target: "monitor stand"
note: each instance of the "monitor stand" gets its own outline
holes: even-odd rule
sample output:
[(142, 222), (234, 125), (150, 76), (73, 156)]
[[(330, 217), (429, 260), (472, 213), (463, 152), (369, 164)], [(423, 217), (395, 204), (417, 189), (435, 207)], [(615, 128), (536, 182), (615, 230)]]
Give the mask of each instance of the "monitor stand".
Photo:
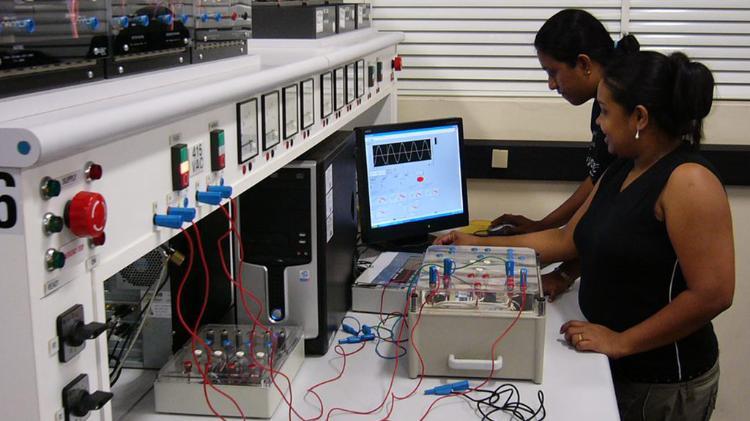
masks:
[(421, 235), (373, 244), (372, 247), (381, 251), (407, 252), (414, 253), (424, 253), (429, 246), (433, 244), (434, 240), (438, 237), (430, 234)]

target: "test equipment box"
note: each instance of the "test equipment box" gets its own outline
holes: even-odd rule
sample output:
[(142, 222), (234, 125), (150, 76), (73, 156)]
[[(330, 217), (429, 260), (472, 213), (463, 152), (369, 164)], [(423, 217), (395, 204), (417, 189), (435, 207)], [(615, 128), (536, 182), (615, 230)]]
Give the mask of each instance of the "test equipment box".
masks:
[(467, 377), (530, 380), (541, 384), (543, 371), (545, 328), (545, 304), (535, 250), (524, 248), (452, 246), (430, 246), (425, 255), (422, 266), (415, 277), (409, 299), (408, 319), (411, 333), (408, 357), (410, 378), (422, 375), (463, 378)]

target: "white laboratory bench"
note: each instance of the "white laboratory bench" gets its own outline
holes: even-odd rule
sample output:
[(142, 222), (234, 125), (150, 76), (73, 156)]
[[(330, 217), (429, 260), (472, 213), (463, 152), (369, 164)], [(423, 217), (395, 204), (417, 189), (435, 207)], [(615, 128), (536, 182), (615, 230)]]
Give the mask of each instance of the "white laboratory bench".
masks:
[[(558, 421), (588, 420), (605, 421), (619, 419), (607, 357), (601, 354), (577, 352), (566, 344), (559, 332), (560, 325), (567, 320), (582, 318), (577, 302), (577, 283), (575, 288), (547, 306), (547, 318), (544, 365), (544, 379), (541, 385), (530, 382), (513, 382), (519, 389), (522, 401), (533, 408), (538, 407), (537, 390), (543, 390), (547, 415), (546, 419)], [(380, 404), (388, 387), (394, 361), (379, 358), (374, 351), (375, 343), (369, 342), (364, 350), (348, 358), (345, 373), (339, 380), (315, 389), (324, 401), (326, 413), (330, 408), (341, 407), (366, 412)], [(127, 370), (114, 389), (113, 414), (116, 421), (206, 421), (205, 416), (158, 414), (154, 412), (153, 392), (149, 388), (157, 371)], [(293, 382), (293, 405), (304, 418), (314, 418), (319, 412), (317, 401), (309, 395), (305, 399), (305, 390), (314, 385), (335, 375), (341, 367), (342, 360), (332, 349), (324, 357), (308, 357)], [(403, 401), (397, 401), (389, 420), (419, 420), (437, 396), (424, 396), (423, 390), (445, 383), (446, 379), (425, 377), (418, 393)], [(474, 405), (459, 396), (441, 400), (429, 413), (428, 420), (465, 420), (481, 418)], [(406, 359), (402, 357), (392, 390), (399, 396), (412, 390), (418, 380), (407, 378)], [(382, 419), (388, 410), (381, 410), (372, 415), (360, 416), (335, 411), (331, 420), (370, 419)], [(377, 314), (349, 313), (364, 323), (376, 324)], [(288, 407), (282, 402), (271, 420), (288, 420)], [(498, 420), (511, 419), (508, 415), (494, 413), (491, 419)], [(504, 381), (496, 381), (483, 388), (493, 389)], [(340, 331), (335, 339), (349, 336)], [(353, 350), (359, 345), (343, 345)], [(388, 347), (381, 345), (381, 351), (388, 351)], [(471, 380), (471, 385), (476, 385), (478, 380)]]

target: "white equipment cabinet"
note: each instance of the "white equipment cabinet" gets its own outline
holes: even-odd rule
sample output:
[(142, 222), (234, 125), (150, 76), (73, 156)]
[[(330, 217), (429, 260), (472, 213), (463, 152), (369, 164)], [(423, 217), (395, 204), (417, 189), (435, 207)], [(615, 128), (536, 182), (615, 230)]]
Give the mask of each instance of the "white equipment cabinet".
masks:
[[(168, 207), (195, 207), (197, 220), (215, 210), (217, 206), (196, 203), (196, 193), (221, 184), (232, 188), (232, 198), (288, 163), (339, 128), (396, 121), (396, 79), (391, 64), (403, 35), (366, 29), (320, 40), (291, 41), (249, 40), (247, 56), (4, 99), (0, 103), (0, 280), (0, 314), (8, 344), (0, 350), (5, 369), (0, 385), (0, 403), (4, 419), (58, 421), (69, 419), (63, 407), (63, 389), (82, 374), (88, 377), (77, 386), (91, 391), (109, 391), (106, 334), (84, 341), (99, 332), (105, 319), (103, 281), (181, 231), (154, 225), (154, 215), (165, 215)], [(261, 97), (297, 83), (309, 96), (311, 78), (315, 97), (314, 123), (287, 138), (264, 151), (261, 122), (257, 121), (258, 154), (251, 158), (252, 147), (241, 164), (238, 155), (238, 104), (256, 99), (260, 113)], [(382, 72), (360, 97), (322, 119), (322, 76), (336, 69), (362, 62)], [(223, 130), (224, 168), (215, 170), (211, 162), (211, 131)], [(65, 346), (65, 362), (61, 362), (57, 317), (69, 310), (61, 328), (70, 334), (67, 343), (84, 343), (78, 346)], [(89, 413), (89, 419), (111, 420), (110, 404)], [(181, 164), (178, 145), (186, 145), (190, 165)], [(176, 192), (174, 184), (187, 180), (187, 187)], [(74, 323), (80, 317), (89, 326)], [(189, 167), (186, 180), (179, 176)]]

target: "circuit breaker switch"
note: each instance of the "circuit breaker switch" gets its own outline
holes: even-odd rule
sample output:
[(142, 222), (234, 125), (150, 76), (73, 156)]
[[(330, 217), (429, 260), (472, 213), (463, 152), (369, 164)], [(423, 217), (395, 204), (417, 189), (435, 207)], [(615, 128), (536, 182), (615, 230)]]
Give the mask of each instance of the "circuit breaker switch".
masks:
[(224, 130), (220, 129), (210, 131), (211, 166), (211, 171), (218, 171), (225, 168), (225, 141)]
[(174, 191), (183, 190), (189, 186), (190, 166), (188, 148), (186, 144), (176, 144), (171, 147), (172, 183)]

